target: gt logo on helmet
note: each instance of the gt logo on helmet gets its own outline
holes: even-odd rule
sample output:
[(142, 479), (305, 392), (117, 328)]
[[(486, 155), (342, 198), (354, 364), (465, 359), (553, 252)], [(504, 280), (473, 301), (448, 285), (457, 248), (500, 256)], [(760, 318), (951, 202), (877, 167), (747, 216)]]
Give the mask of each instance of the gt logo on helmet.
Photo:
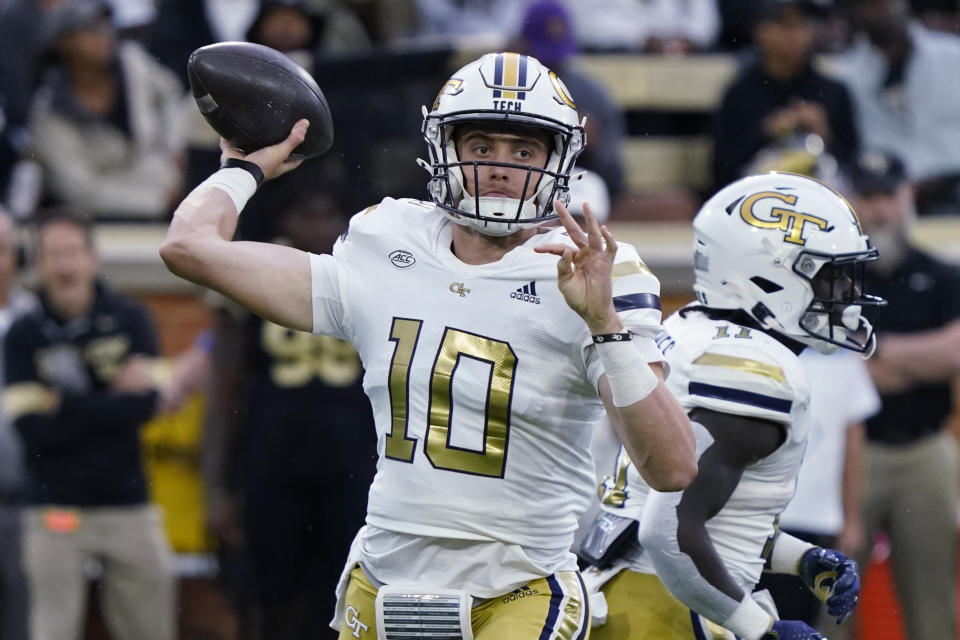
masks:
[(441, 97), (445, 94), (456, 95), (462, 90), (463, 81), (457, 78), (451, 77), (445, 84), (438, 93), (431, 109), (435, 110), (438, 108)]
[(806, 245), (806, 240), (803, 236), (804, 229), (807, 224), (812, 224), (824, 231), (829, 231), (829, 223), (825, 219), (809, 214), (773, 206), (769, 212), (770, 219), (764, 219), (757, 216), (755, 209), (760, 201), (770, 198), (775, 199), (793, 207), (798, 199), (797, 195), (780, 193), (775, 191), (765, 191), (750, 195), (743, 200), (739, 209), (741, 218), (748, 224), (755, 227), (765, 229), (778, 229), (785, 232), (784, 242), (801, 245)]
[(550, 71), (549, 76), (558, 97), (557, 100), (576, 110), (576, 106), (566, 87), (554, 71)]

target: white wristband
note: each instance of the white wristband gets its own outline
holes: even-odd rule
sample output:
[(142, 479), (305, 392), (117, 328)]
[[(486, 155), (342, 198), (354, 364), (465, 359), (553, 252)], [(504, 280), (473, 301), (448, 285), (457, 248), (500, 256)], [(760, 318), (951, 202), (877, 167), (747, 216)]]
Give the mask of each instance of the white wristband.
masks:
[(653, 392), (659, 382), (659, 378), (646, 362), (642, 361), (640, 354), (629, 341), (600, 343), (595, 346), (609, 384), (614, 406), (625, 407), (644, 399)]
[(236, 167), (219, 169), (194, 189), (196, 191), (203, 188), (211, 187), (219, 189), (227, 194), (235, 206), (238, 216), (257, 189), (257, 181), (249, 171)]
[(772, 616), (752, 598), (750, 594), (746, 594), (732, 614), (721, 625), (731, 631), (739, 638), (743, 640), (759, 640), (771, 627), (774, 621)]
[(798, 574), (800, 561), (805, 553), (816, 546), (788, 534), (780, 532), (776, 537), (769, 558), (771, 573), (784, 573), (794, 575)]

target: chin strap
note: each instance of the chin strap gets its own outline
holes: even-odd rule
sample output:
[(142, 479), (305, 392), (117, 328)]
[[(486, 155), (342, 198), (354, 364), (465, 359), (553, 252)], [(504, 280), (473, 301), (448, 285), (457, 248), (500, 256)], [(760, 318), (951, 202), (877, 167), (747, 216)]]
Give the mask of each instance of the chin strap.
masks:
[(772, 329), (771, 324), (769, 321), (773, 316), (768, 307), (762, 302), (758, 302), (750, 311), (750, 313), (764, 329)]
[(870, 358), (876, 350), (877, 346), (876, 334), (873, 329), (872, 324), (865, 318), (861, 318), (862, 322), (869, 334), (869, 342), (863, 352), (863, 357), (865, 360)]
[(845, 307), (841, 315), (841, 321), (844, 327), (852, 331), (855, 331), (861, 327), (862, 322), (867, 322), (862, 316), (862, 307), (859, 305), (850, 305)]
[[(804, 342), (812, 346), (822, 353), (830, 354), (847, 345), (851, 350), (864, 352), (864, 358), (869, 358), (872, 354), (876, 347), (876, 336), (871, 323), (862, 314), (862, 307), (858, 305), (849, 305), (843, 311), (841, 317), (841, 325), (835, 325), (830, 322), (830, 316), (828, 312), (815, 309), (807, 311), (801, 319), (801, 327), (810, 332), (808, 337), (798, 338)], [(869, 342), (861, 349), (859, 344), (849, 338), (850, 333), (862, 332), (869, 337)]]

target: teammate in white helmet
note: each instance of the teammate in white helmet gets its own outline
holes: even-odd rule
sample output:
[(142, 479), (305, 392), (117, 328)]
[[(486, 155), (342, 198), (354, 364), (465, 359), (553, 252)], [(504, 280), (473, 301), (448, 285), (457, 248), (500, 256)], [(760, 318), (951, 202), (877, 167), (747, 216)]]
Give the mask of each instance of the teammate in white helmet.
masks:
[(778, 620), (772, 600), (753, 593), (762, 570), (798, 574), (827, 604), (829, 613), (842, 622), (854, 608), (860, 591), (857, 564), (836, 551), (816, 547), (778, 531), (778, 517), (794, 493), (796, 478), (806, 445), (808, 385), (797, 356), (807, 345), (825, 353), (844, 348), (869, 354), (875, 345), (872, 325), (863, 315), (876, 310), (884, 301), (863, 294), (863, 265), (877, 257), (847, 200), (818, 181), (794, 174), (772, 173), (740, 179), (720, 191), (703, 206), (693, 222), (696, 301), (664, 321), (665, 332), (658, 340), (671, 372), (667, 385), (690, 415), (696, 437), (699, 474), (684, 491), (666, 492), (648, 486), (622, 449), (612, 475), (601, 484), (603, 510), (598, 527), (587, 536), (580, 554), (595, 563), (585, 574), (598, 609), (606, 609), (607, 622), (594, 630), (594, 639), (646, 637), (670, 640), (716, 638), (812, 640), (823, 637), (802, 621)]
[[(642, 477), (664, 492), (682, 489), (695, 477), (694, 440), (687, 415), (663, 384), (662, 356), (653, 339), (661, 330), (659, 283), (630, 246), (617, 244), (589, 213), (583, 230), (564, 209), (575, 160), (586, 142), (572, 99), (560, 79), (532, 57), (509, 53), (488, 54), (453, 74), (423, 120), (431, 201), (388, 198), (356, 215), (331, 256), (313, 255), (274, 245), (230, 242), (237, 215), (257, 185), (248, 168), (272, 178), (297, 166), (285, 159), (304, 137), (306, 122), (298, 122), (287, 141), (244, 156), (248, 164), (219, 170), (185, 199), (175, 214), (160, 254), (173, 273), (220, 291), (275, 323), (349, 340), (357, 348), (366, 370), (364, 384), (374, 409), (380, 459), (370, 494), (366, 526), (358, 533), (345, 567), (334, 625), (342, 638), (397, 637), (398, 630), (424, 638), (587, 638), (590, 618), (584, 589), (570, 545), (580, 516), (592, 494), (591, 431), (606, 406)], [(239, 152), (222, 142), (225, 158), (241, 159)], [(565, 228), (540, 226), (559, 217)]]

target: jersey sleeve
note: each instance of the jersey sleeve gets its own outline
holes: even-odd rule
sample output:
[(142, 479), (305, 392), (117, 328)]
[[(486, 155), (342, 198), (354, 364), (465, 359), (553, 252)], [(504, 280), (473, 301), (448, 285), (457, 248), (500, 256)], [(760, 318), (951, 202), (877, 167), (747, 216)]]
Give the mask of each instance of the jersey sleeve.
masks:
[(687, 401), (689, 408), (699, 407), (728, 414), (767, 420), (787, 425), (792, 424), (792, 411), (796, 402), (803, 402), (804, 381), (798, 380), (795, 371), (785, 368), (777, 357), (765, 349), (739, 344), (730, 344), (723, 341), (716, 341), (691, 360), (687, 369), (688, 378)]
[(380, 203), (368, 207), (352, 216), (347, 228), (335, 243), (331, 255), (310, 254), (310, 259), (313, 318), (312, 333), (329, 335), (342, 340), (352, 341), (351, 316), (351, 279), (358, 276), (354, 275), (354, 265), (362, 259), (364, 243), (369, 241), (372, 230), (377, 229), (377, 215), (369, 215), (383, 208)]
[[(648, 363), (664, 361), (663, 356), (655, 341), (663, 330), (659, 280), (639, 257), (636, 250), (632, 245), (620, 243), (613, 267), (612, 276), (612, 291), (614, 306), (626, 330), (633, 334), (632, 345), (638, 352), (638, 356)], [(584, 346), (585, 352), (584, 357), (589, 377), (594, 386), (603, 372), (594, 348), (591, 337), (587, 335)]]
[(846, 408), (847, 423), (857, 423), (865, 421), (880, 411), (881, 405), (881, 400), (864, 361), (856, 354), (843, 353), (839, 359), (844, 364), (836, 369), (842, 374), (844, 378), (836, 380), (840, 384), (846, 386), (849, 391), (849, 404)]
[(29, 398), (42, 400), (41, 405), (47, 404), (41, 393), (47, 386), (40, 378), (37, 368), (37, 362), (35, 355), (40, 343), (36, 335), (40, 320), (32, 317), (26, 320), (22, 319), (14, 323), (4, 338), (4, 378), (5, 382), (4, 397), (4, 411), (11, 420), (19, 417), (21, 410), (13, 408), (24, 404), (19, 396), (27, 395), (18, 392), (25, 388), (30, 394)]
[(337, 258), (331, 255), (310, 253), (312, 315), (313, 316), (312, 333), (329, 335), (344, 340), (348, 339), (345, 321), (342, 281), (346, 274), (342, 274)]
[[(614, 306), (626, 329), (637, 336), (643, 336), (653, 340), (662, 330), (662, 318), (659, 280), (640, 258), (633, 246), (628, 244), (620, 244), (612, 272), (612, 291)], [(653, 350), (659, 355), (659, 351), (654, 343)]]

